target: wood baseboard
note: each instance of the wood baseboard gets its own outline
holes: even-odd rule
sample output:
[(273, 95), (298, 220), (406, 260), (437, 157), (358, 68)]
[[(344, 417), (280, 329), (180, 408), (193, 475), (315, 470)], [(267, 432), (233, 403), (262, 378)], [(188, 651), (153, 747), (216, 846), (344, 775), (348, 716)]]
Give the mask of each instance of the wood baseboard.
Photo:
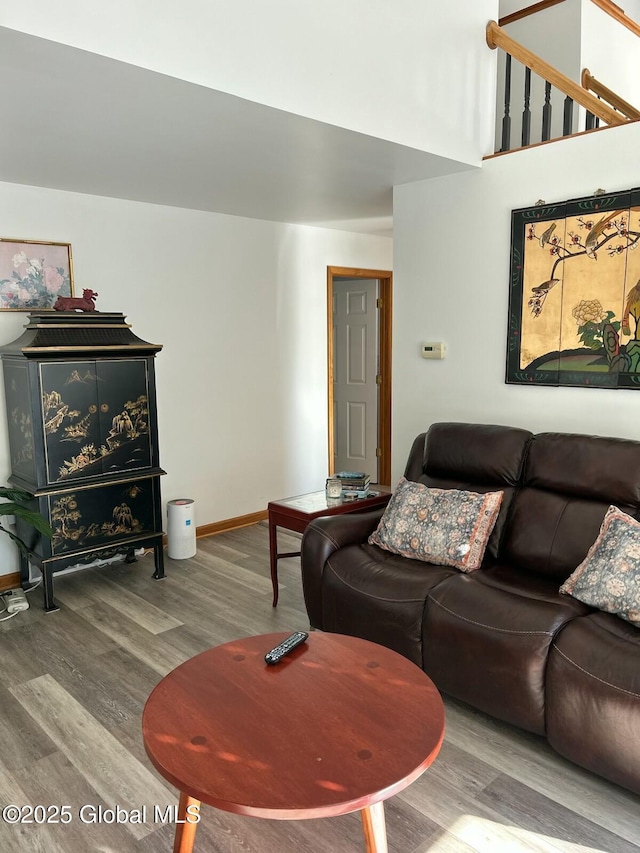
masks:
[(13, 589), (21, 586), (20, 579), (20, 572), (15, 572), (3, 575), (0, 575), (0, 593), (9, 589)]
[(257, 512), (197, 527), (196, 532), (196, 538), (200, 538), (215, 535), (227, 531), (253, 525), (259, 522), (267, 519), (268, 515), (267, 509)]

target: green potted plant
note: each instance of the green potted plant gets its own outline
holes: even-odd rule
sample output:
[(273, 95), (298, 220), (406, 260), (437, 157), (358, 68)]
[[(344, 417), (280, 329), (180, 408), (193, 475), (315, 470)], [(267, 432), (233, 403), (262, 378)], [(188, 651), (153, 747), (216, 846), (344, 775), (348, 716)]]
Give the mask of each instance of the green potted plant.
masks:
[(33, 553), (32, 549), (15, 533), (2, 523), (2, 516), (14, 516), (21, 519), (30, 525), (36, 530), (49, 538), (53, 536), (53, 531), (48, 521), (36, 510), (32, 509), (34, 497), (26, 492), (12, 487), (0, 486), (0, 499), (5, 499), (0, 504), (0, 530), (8, 534), (26, 558)]

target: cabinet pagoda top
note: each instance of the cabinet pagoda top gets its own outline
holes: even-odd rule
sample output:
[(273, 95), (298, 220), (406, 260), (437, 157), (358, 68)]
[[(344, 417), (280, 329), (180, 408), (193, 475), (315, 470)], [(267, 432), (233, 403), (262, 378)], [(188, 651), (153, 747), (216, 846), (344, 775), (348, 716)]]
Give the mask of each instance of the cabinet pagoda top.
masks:
[(162, 345), (146, 342), (134, 334), (122, 313), (108, 312), (97, 312), (54, 311), (30, 312), (24, 331), (21, 336), (12, 342), (0, 347), (0, 357), (15, 356), (37, 359), (70, 355), (83, 355), (99, 357), (154, 354), (162, 349)]

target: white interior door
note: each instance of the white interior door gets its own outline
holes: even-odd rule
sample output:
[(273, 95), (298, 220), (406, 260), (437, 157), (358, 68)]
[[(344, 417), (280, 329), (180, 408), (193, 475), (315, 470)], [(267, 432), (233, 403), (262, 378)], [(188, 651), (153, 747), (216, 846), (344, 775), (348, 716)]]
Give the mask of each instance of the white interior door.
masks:
[(376, 379), (378, 368), (378, 319), (377, 315), (378, 279), (350, 279), (333, 277), (334, 402), (335, 450), (334, 471), (349, 470), (362, 471), (370, 475), (372, 482), (378, 482), (378, 387)]

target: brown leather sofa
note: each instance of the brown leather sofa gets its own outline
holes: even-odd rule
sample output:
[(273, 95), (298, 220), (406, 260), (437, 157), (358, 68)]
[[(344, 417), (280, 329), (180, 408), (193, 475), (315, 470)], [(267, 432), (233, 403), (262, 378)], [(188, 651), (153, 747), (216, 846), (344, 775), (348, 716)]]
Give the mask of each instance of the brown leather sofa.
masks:
[(397, 556), (367, 542), (383, 511), (318, 518), (306, 529), (302, 544), (302, 577), (305, 601), (312, 628), (359, 636), (392, 648), (421, 666), (442, 691), (500, 719), (547, 738), (552, 747), (571, 761), (640, 794), (640, 629), (617, 616), (597, 611), (558, 591), (559, 587), (585, 557), (611, 504), (640, 519), (640, 441), (559, 433), (533, 434), (517, 427), (439, 422), (414, 440), (404, 476), (431, 487), (467, 489), (478, 492), (504, 490), (504, 499), (480, 569), (471, 573)]

